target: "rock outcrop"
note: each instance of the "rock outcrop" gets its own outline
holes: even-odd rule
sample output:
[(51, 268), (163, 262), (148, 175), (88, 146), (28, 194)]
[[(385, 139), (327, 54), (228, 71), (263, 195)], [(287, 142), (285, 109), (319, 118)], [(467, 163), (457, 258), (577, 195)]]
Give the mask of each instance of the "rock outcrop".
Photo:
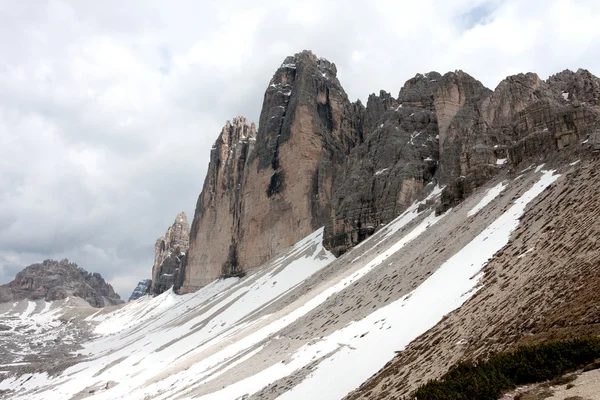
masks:
[(600, 80), (583, 69), (576, 72), (564, 71), (543, 81), (534, 73), (520, 74), (508, 77), (500, 83), (494, 91), (483, 95), (472, 105), (463, 107), (461, 111), (449, 124), (440, 145), (440, 178), (446, 185), (439, 211), (443, 211), (461, 201), (475, 189), (495, 175), (499, 169), (514, 166), (526, 161), (537, 162), (573, 144), (595, 135), (599, 131), (600, 111), (598, 107), (598, 97)]
[(258, 266), (312, 231), (325, 225), (324, 243), (336, 256), (343, 253), (389, 222), (436, 185), (444, 187), (438, 214), (452, 207), (501, 171), (529, 161), (536, 162), (579, 141), (587, 140), (600, 150), (600, 81), (586, 70), (564, 71), (543, 81), (534, 73), (520, 74), (506, 78), (493, 92), (463, 71), (419, 74), (405, 83), (396, 98), (384, 91), (370, 96), (365, 107), (360, 101), (351, 104), (338, 80), (336, 65), (305, 51), (286, 59), (273, 76), (265, 93), (258, 131), (242, 116), (226, 124), (213, 148), (207, 176), (198, 201), (190, 236), (190, 249), (176, 285), (182, 293), (195, 290), (220, 276), (239, 275)]
[(207, 177), (198, 202), (190, 236), (190, 249), (180, 292), (193, 291), (220, 276), (234, 275), (258, 266), (276, 254), (325, 224), (331, 214), (331, 196), (335, 171), (345, 160), (351, 149), (362, 141), (362, 123), (364, 108), (359, 104), (351, 104), (337, 79), (336, 65), (305, 51), (286, 59), (274, 75), (265, 93), (258, 132), (244, 119), (239, 118), (224, 128), (212, 151)]
[(63, 299), (70, 296), (80, 297), (94, 307), (101, 307), (119, 304), (123, 302), (115, 292), (111, 285), (106, 282), (99, 273), (90, 273), (79, 267), (74, 263), (70, 263), (66, 258), (60, 261), (46, 260), (38, 264), (32, 264), (18, 273), (13, 281), (0, 287), (0, 302), (18, 301), (23, 299), (52, 301)]
[(150, 279), (146, 279), (139, 282), (136, 287), (131, 294), (128, 300), (129, 301), (133, 301), (149, 293), (151, 288), (152, 280)]
[(185, 212), (181, 212), (176, 217), (173, 225), (168, 228), (165, 236), (158, 238), (155, 247), (155, 257), (152, 272), (151, 286), (150, 291), (154, 294), (159, 294), (167, 290), (175, 284), (185, 255), (188, 250), (189, 242), (190, 229)]
[(463, 109), (471, 106), (488, 91), (481, 83), (461, 71), (442, 76), (436, 72), (417, 75), (405, 83), (396, 99), (382, 90), (379, 96), (371, 95), (368, 100), (363, 131), (367, 133), (364, 143), (354, 149), (334, 183), (333, 218), (326, 227), (325, 243), (334, 253), (339, 255), (371, 234), (380, 226), (388, 223), (422, 195), (424, 188), (438, 178), (438, 167), (441, 155), (439, 142), (444, 139), (448, 126), (460, 113), (467, 114)]

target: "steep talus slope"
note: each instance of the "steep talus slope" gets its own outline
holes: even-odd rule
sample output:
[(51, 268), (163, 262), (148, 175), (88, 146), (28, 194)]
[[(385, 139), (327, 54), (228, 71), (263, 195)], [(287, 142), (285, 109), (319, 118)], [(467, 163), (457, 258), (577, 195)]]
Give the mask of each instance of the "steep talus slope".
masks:
[[(404, 393), (415, 387), (417, 379), (439, 376), (461, 353), (457, 349), (483, 330), (505, 336), (505, 319), (499, 317), (500, 309), (489, 312), (489, 319), (481, 319), (474, 309), (496, 306), (488, 291), (502, 282), (519, 282), (530, 287), (525, 294), (502, 284), (492, 295), (517, 302), (526, 295), (545, 299), (532, 306), (541, 315), (552, 316), (551, 307), (583, 301), (564, 290), (543, 269), (531, 264), (530, 269), (550, 281), (538, 291), (540, 284), (532, 274), (493, 272), (489, 269), (510, 269), (513, 259), (524, 261), (540, 249), (526, 253), (530, 244), (518, 243), (526, 237), (542, 250), (548, 241), (527, 231), (567, 211), (580, 188), (564, 191), (571, 183), (573, 170), (584, 164), (587, 175), (580, 178), (578, 183), (595, 182), (592, 176), (597, 160), (568, 165), (574, 154), (564, 154), (566, 158), (511, 174), (505, 168), (494, 181), (453, 209), (435, 216), (442, 188), (429, 186), (429, 195), (338, 259), (322, 247), (322, 228), (244, 278), (220, 279), (191, 294), (177, 296), (170, 290), (155, 297), (145, 297), (114, 311), (99, 312), (86, 320), (95, 326), (97, 338), (84, 344), (81, 362), (56, 376), (28, 374), (12, 376), (0, 382), (0, 390), (9, 390), (10, 398), (30, 400), (52, 398), (127, 399), (228, 399), (243, 398), (272, 399), (341, 398), (371, 377), (406, 347), (409, 375), (387, 375), (383, 390), (377, 383), (354, 394), (377, 398)], [(595, 310), (568, 308), (558, 326), (593, 320)], [(593, 262), (591, 268), (581, 263), (581, 296), (594, 296)], [(467, 307), (472, 309), (464, 318), (449, 326), (459, 334), (439, 335), (423, 343), (419, 337), (443, 329)], [(455, 345), (438, 362), (427, 349), (437, 349), (443, 342)], [(556, 251), (575, 247), (582, 235), (556, 244)], [(584, 201), (575, 217), (585, 220), (580, 213), (596, 204)], [(512, 307), (509, 314), (519, 314), (519, 304), (509, 303), (500, 307)], [(566, 270), (567, 259), (557, 267), (556, 273)], [(585, 230), (592, 218), (573, 229)], [(558, 252), (546, 259), (555, 263)], [(557, 208), (547, 216), (541, 210)], [(546, 232), (561, 230), (555, 225)], [(525, 309), (528, 321), (533, 314)], [(482, 333), (482, 343), (490, 343)], [(581, 154), (589, 151), (580, 145)], [(506, 335), (508, 342), (516, 336)]]
[(185, 212), (180, 212), (176, 217), (173, 225), (168, 228), (164, 236), (160, 237), (155, 244), (155, 256), (152, 271), (152, 280), (150, 289), (150, 293), (159, 294), (167, 290), (175, 284), (179, 275), (182, 263), (189, 246), (189, 241), (190, 229)]
[(60, 261), (48, 260), (38, 264), (32, 264), (18, 273), (13, 281), (0, 287), (0, 302), (20, 301), (25, 299), (36, 300), (42, 299), (48, 301), (64, 299), (70, 296), (80, 297), (94, 307), (101, 307), (118, 304), (123, 302), (110, 285), (97, 273), (90, 273), (79, 267), (74, 263), (70, 263), (66, 258)]
[[(82, 348), (81, 344), (90, 338), (92, 328), (82, 318), (95, 313), (100, 310), (91, 306), (81, 298), (71, 296), (64, 299), (49, 302), (44, 300), (23, 300), (7, 303), (0, 303), (0, 382), (10, 376), (19, 376), (25, 374), (46, 373), (50, 375), (57, 375), (61, 373), (67, 368), (82, 361), (81, 357), (75, 353)], [(115, 308), (109, 306), (101, 310), (105, 310)], [(4, 398), (0, 390), (0, 398)]]
[(600, 161), (595, 157), (568, 166), (563, 178), (539, 196), (526, 213), (510, 242), (485, 266), (482, 288), (460, 308), (446, 317), (443, 321), (404, 349), (377, 374), (347, 398), (352, 399), (401, 398), (429, 379), (440, 377), (452, 365), (460, 359), (484, 357), (492, 352), (513, 348), (519, 345), (580, 336), (600, 334), (600, 254), (597, 249), (598, 224), (595, 212), (600, 206)]

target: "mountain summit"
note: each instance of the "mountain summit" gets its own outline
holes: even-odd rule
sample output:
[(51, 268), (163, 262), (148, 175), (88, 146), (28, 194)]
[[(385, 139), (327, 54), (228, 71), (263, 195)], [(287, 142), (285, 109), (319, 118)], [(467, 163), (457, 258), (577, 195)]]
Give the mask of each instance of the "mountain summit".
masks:
[(46, 260), (41, 263), (30, 265), (18, 273), (13, 281), (0, 287), (0, 302), (20, 301), (26, 299), (51, 301), (64, 299), (70, 296), (80, 297), (94, 307), (101, 307), (123, 303), (119, 295), (115, 293), (113, 287), (105, 281), (99, 273), (90, 273), (65, 259), (60, 261)]

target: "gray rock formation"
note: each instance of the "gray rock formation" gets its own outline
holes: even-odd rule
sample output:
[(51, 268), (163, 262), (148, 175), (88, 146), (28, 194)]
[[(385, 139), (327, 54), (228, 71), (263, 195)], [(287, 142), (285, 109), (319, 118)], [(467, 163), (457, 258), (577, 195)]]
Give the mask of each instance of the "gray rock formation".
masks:
[(397, 99), (384, 91), (369, 97), (366, 107), (359, 101), (351, 104), (337, 78), (336, 65), (305, 51), (286, 59), (271, 80), (265, 93), (258, 131), (241, 116), (225, 126), (212, 151), (208, 174), (198, 201), (190, 236), (190, 249), (177, 285), (182, 293), (193, 291), (220, 276), (238, 275), (256, 267), (319, 227), (325, 226), (324, 244), (337, 255), (341, 254), (393, 219), (436, 184), (444, 187), (439, 213), (459, 202), (502, 170), (530, 161), (538, 161), (579, 141), (587, 140), (600, 150), (600, 81), (586, 70), (564, 71), (544, 81), (532, 73), (507, 77), (493, 92), (464, 72), (418, 74), (403, 85)]
[(149, 293), (151, 288), (152, 283), (152, 279), (146, 279), (139, 282), (136, 287), (133, 291), (128, 300), (129, 301), (133, 301)]
[(66, 258), (60, 261), (46, 260), (39, 264), (32, 264), (18, 273), (13, 281), (0, 287), (0, 302), (18, 301), (23, 299), (52, 301), (63, 299), (70, 296), (80, 297), (94, 307), (101, 307), (119, 304), (123, 302), (110, 285), (97, 273), (90, 273), (79, 267), (74, 263), (70, 263)]
[(238, 118), (224, 128), (212, 151), (207, 177), (198, 202), (190, 236), (190, 247), (181, 292), (192, 291), (223, 275), (230, 275), (259, 266), (278, 252), (325, 224), (331, 214), (331, 191), (335, 171), (345, 160), (350, 151), (362, 140), (361, 124), (363, 108), (360, 104), (351, 104), (337, 79), (336, 65), (305, 51), (286, 59), (274, 75), (265, 93), (258, 134), (245, 119)]
[(155, 294), (159, 294), (167, 290), (175, 284), (185, 255), (188, 250), (189, 242), (190, 229), (185, 212), (180, 212), (176, 217), (173, 225), (168, 228), (165, 236), (158, 238), (155, 247), (155, 257), (152, 272), (151, 286), (150, 291)]
[(532, 73), (514, 75), (503, 80), (494, 91), (484, 95), (471, 106), (464, 107), (451, 121), (440, 144), (440, 178), (446, 185), (442, 198), (442, 205), (439, 211), (443, 211), (461, 201), (476, 188), (494, 176), (499, 169), (513, 166), (525, 162), (537, 162), (567, 147), (585, 140), (599, 131), (600, 112), (598, 101), (600, 80), (583, 69), (575, 73), (564, 71), (544, 81)]

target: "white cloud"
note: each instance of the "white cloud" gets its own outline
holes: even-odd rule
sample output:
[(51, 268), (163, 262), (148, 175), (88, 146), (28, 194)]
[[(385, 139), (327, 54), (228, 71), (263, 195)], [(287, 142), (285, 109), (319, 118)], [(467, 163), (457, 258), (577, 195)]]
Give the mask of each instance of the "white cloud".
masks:
[(263, 97), (272, 74), (286, 56), (307, 48), (337, 64), (340, 80), (351, 98), (366, 100), (368, 94), (383, 89), (396, 95), (404, 81), (418, 72), (463, 69), (493, 89), (508, 73), (537, 71), (542, 78), (566, 68), (585, 68), (600, 74), (600, 3), (594, 0), (537, 0), (377, 1), (298, 1), (291, 6), (272, 0), (255, 3), (236, 0), (163, 2), (158, 0), (131, 0), (126, 6), (115, 0), (96, 2), (24, 0), (5, 4), (0, 22), (0, 48), (4, 49), (0, 67), (0, 266), (2, 282), (10, 279), (15, 267), (49, 258), (68, 258), (88, 270), (101, 272), (125, 298), (138, 280), (150, 276), (154, 243), (181, 210), (188, 212), (190, 220), (204, 178), (210, 148), (226, 119), (242, 114), (257, 122)]

